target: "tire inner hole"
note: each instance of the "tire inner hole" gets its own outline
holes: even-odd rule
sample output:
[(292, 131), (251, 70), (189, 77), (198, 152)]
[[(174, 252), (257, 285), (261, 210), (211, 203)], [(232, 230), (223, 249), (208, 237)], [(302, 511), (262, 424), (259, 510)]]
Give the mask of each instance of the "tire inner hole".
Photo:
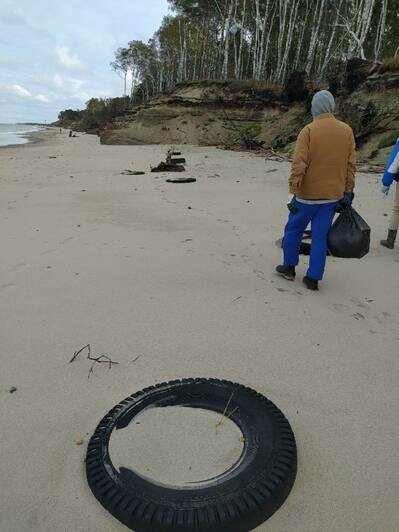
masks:
[(112, 432), (109, 443), (109, 454), (115, 468), (125, 467), (137, 474), (159, 484), (180, 487), (193, 487), (198, 483), (203, 483), (226, 472), (239, 462), (243, 452), (245, 440), (240, 428), (227, 416), (205, 409), (175, 406), (148, 408), (132, 419), (127, 427)]

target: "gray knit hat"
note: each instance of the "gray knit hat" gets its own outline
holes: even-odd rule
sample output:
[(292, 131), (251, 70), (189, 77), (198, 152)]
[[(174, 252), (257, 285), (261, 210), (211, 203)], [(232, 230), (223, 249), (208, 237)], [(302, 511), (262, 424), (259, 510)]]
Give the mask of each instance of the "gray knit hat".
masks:
[(329, 91), (325, 90), (321, 90), (313, 96), (311, 110), (313, 117), (317, 117), (319, 114), (326, 113), (334, 113), (335, 109), (335, 101), (333, 95)]

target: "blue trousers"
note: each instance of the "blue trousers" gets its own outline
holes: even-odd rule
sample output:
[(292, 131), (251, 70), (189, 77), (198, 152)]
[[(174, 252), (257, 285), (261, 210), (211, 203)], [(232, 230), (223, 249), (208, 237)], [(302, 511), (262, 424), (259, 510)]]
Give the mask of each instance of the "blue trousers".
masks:
[(321, 280), (324, 274), (327, 252), (327, 236), (333, 220), (337, 203), (319, 204), (306, 204), (295, 201), (295, 205), (298, 209), (297, 214), (290, 213), (288, 221), (285, 230), (283, 243), (284, 259), (284, 265), (289, 266), (296, 266), (299, 261), (299, 254), (300, 246), (304, 232), (309, 223), (311, 223), (312, 239), (309, 267), (307, 272), (307, 276), (315, 280)]

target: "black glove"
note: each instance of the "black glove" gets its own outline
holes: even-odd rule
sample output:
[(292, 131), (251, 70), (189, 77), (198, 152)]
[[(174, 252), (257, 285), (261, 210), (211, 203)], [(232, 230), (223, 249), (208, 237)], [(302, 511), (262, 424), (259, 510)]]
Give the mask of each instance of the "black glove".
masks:
[(293, 197), (289, 203), (287, 203), (287, 207), (290, 212), (290, 213), (295, 214), (299, 211), (296, 200), (295, 196), (293, 196)]
[(354, 198), (354, 193), (352, 192), (345, 192), (343, 197), (338, 203), (335, 210), (338, 214), (344, 210), (348, 207), (351, 206)]

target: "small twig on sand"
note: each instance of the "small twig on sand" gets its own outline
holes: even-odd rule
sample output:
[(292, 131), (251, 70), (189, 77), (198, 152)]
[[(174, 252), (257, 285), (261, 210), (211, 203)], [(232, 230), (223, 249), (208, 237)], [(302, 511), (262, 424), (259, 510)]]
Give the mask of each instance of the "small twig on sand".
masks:
[(241, 296), (239, 296), (234, 299), (231, 301), (233, 302), (237, 301), (243, 297)]
[(93, 361), (88, 374), (88, 379), (93, 372), (94, 367), (96, 363), (107, 363), (110, 370), (113, 365), (119, 364), (119, 362), (112, 360), (109, 356), (105, 355), (101, 355), (97, 357), (91, 357), (91, 347), (89, 343), (79, 350), (75, 352), (73, 356), (69, 362), (70, 363), (74, 362), (81, 352), (87, 349), (88, 351), (87, 355), (87, 359)]
[(87, 344), (87, 345), (83, 347), (79, 350), (74, 352), (74, 354), (70, 361), (68, 362), (70, 363), (74, 362), (74, 361), (81, 352), (87, 348), (88, 350), (88, 355), (90, 355), (90, 344)]
[(227, 412), (227, 411), (233, 397), (234, 393), (233, 391), (228, 401), (221, 417), (215, 427), (217, 432), (218, 427), (222, 426), (226, 419), (230, 417), (236, 411), (238, 407), (234, 408), (228, 415)]
[(142, 355), (140, 355), (136, 356), (132, 361), (131, 359), (131, 363), (135, 363)]

